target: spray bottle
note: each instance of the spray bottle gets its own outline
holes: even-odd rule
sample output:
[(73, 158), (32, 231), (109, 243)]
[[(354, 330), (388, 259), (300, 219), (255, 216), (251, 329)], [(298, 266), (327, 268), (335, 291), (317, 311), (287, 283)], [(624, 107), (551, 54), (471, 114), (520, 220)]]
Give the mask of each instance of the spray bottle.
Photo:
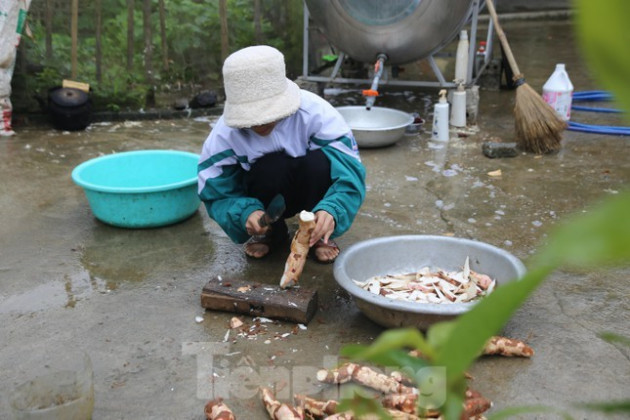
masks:
[(555, 70), (543, 87), (543, 98), (556, 112), (564, 121), (568, 121), (570, 118), (573, 90), (573, 86), (565, 69), (565, 64), (557, 64)]
[(434, 106), (434, 113), (432, 131), (432, 140), (443, 141), (449, 141), (449, 104), (446, 98), (447, 91), (443, 89), (439, 93), (440, 97), (438, 102)]
[(466, 127), (466, 92), (463, 83), (459, 83), (456, 91), (453, 92), (451, 113), (450, 120), (450, 124), (455, 127)]

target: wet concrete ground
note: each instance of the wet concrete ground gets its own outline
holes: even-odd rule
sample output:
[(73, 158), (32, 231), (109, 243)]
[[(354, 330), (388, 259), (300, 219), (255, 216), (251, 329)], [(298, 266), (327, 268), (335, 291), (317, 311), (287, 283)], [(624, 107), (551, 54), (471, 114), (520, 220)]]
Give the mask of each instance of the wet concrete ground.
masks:
[[(315, 382), (315, 371), (322, 366), (333, 366), (340, 347), (352, 343), (368, 343), (384, 330), (364, 317), (333, 279), (332, 266), (307, 263), (301, 282), (319, 289), (320, 308), (305, 330), (291, 323), (264, 324), (268, 328), (251, 339), (226, 334), (230, 314), (206, 312), (199, 306), (201, 288), (217, 274), (272, 284), (278, 283), (288, 250), (282, 250), (261, 261), (249, 261), (201, 209), (191, 218), (174, 226), (145, 230), (126, 230), (105, 225), (93, 218), (82, 190), (73, 184), (69, 175), (77, 164), (99, 155), (138, 149), (175, 149), (199, 153), (213, 116), (206, 119), (93, 124), (86, 132), (64, 133), (45, 127), (19, 127), (17, 136), (0, 140), (0, 419), (9, 417), (8, 396), (15, 386), (41, 371), (41, 355), (82, 348), (90, 357), (94, 367), (95, 419), (202, 419), (205, 401), (222, 396), (241, 419), (262, 419), (267, 417), (255, 393), (258, 385), (276, 386), (281, 399), (288, 400), (293, 392), (334, 396), (334, 390), (323, 390)], [(391, 147), (361, 151), (368, 173), (368, 196), (351, 230), (338, 241), (343, 249), (365, 238), (403, 234), (437, 234), (476, 239), (504, 248), (526, 262), (545, 239), (548, 231), (570, 214), (582, 212), (602, 198), (626, 189), (630, 179), (629, 138), (566, 132), (560, 153), (543, 157), (526, 154), (507, 159), (488, 159), (481, 154), (481, 143), (493, 137), (512, 140), (514, 91), (482, 91), (478, 134), (465, 138), (453, 137), (444, 148), (429, 141), (428, 132), (406, 136)], [(580, 419), (602, 418), (574, 407), (579, 402), (627, 399), (630, 386), (630, 349), (601, 340), (597, 334), (607, 331), (630, 336), (628, 267), (610, 270), (556, 271), (506, 325), (505, 335), (526, 340), (537, 352), (531, 360), (489, 358), (478, 361), (471, 369), (475, 388), (493, 401), (496, 409), (522, 405), (545, 405), (567, 409)], [(598, 88), (575, 49), (569, 22), (510, 22), (510, 41), (531, 86), (539, 90), (557, 62), (565, 62), (576, 91)], [(376, 104), (420, 112), (427, 120), (435, 90), (388, 92)], [(573, 120), (590, 123), (621, 124), (615, 117), (576, 113)], [(353, 92), (328, 98), (337, 105), (359, 101)], [(489, 177), (488, 172), (501, 169), (502, 177)], [(526, 418), (552, 418), (549, 414)]]

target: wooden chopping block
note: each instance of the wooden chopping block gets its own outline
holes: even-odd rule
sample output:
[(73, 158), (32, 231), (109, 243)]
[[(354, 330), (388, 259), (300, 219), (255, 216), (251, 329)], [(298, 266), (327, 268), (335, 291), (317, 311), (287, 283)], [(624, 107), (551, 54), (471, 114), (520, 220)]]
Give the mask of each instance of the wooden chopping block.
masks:
[(278, 285), (271, 285), (256, 283), (233, 279), (225, 279), (217, 277), (206, 284), (201, 292), (201, 306), (207, 309), (239, 313), (306, 324), (311, 320), (317, 309), (317, 290), (303, 287), (283, 289)]

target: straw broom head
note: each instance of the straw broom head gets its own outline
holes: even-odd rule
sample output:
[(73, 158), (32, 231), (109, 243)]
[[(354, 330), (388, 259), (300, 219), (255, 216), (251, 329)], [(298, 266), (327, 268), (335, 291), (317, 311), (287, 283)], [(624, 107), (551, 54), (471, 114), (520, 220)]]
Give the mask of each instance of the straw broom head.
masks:
[(516, 138), (519, 148), (525, 151), (542, 154), (559, 151), (562, 133), (567, 125), (559, 116), (551, 106), (545, 102), (539, 94), (526, 83), (518, 67), (506, 37), (500, 25), (493, 0), (486, 0), (486, 6), (493, 20), (497, 34), (501, 42), (507, 59), (514, 75), (515, 84), (517, 85), (514, 111)]
[(566, 122), (561, 119), (553, 108), (547, 103), (542, 98), (536, 91), (521, 79), (517, 80), (517, 84), (520, 83), (516, 90), (515, 107), (514, 106), (516, 141), (521, 150), (538, 154), (544, 154), (556, 152), (561, 148), (562, 133), (567, 127)]

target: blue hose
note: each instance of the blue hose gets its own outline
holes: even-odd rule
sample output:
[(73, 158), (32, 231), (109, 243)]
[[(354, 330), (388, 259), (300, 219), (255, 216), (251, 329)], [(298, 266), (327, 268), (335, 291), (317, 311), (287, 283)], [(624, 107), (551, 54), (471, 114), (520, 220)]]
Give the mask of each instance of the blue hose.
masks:
[(574, 92), (573, 97), (574, 100), (597, 101), (605, 101), (612, 100), (613, 96), (609, 92), (603, 91), (584, 91), (580, 92)]
[(576, 105), (572, 105), (572, 110), (583, 111), (595, 112), (606, 113), (621, 113), (622, 111), (618, 109), (610, 108), (589, 107), (585, 106)]
[[(568, 130), (599, 134), (630, 136), (630, 127), (616, 126), (609, 126), (585, 124), (569, 121), (568, 126)], [(612, 95), (608, 92), (604, 91), (590, 91), (574, 92), (573, 96), (573, 100), (578, 101), (609, 101), (613, 99)], [(572, 110), (605, 113), (621, 113), (622, 111), (618, 109), (610, 108), (592, 107), (577, 105), (572, 105)]]
[(622, 127), (610, 126), (594, 125), (577, 123), (569, 120), (568, 126), (568, 130), (573, 131), (577, 131), (598, 134), (617, 135), (626, 136), (630, 136), (630, 127)]

